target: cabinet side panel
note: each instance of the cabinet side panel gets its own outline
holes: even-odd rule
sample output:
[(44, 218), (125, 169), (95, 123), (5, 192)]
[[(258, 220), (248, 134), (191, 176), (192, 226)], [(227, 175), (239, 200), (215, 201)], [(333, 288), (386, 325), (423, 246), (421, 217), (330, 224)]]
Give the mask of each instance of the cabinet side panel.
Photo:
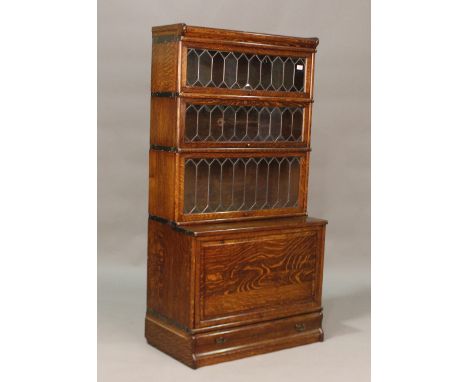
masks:
[(307, 152), (303, 160), (304, 163), (301, 167), (301, 180), (300, 189), (301, 187), (300, 196), (300, 205), (305, 212), (307, 209), (308, 194), (309, 180), (310, 155), (310, 152)]
[(152, 76), (151, 80), (152, 84), (151, 89), (152, 92), (173, 92), (177, 91), (178, 65), (178, 60), (179, 42), (167, 42), (165, 43), (153, 43), (152, 48)]
[(317, 286), (315, 299), (320, 303), (321, 306), (322, 302), (322, 294), (323, 278), (325, 247), (326, 225), (321, 226), (320, 235), (320, 241), (321, 239), (319, 250), (319, 270), (317, 280)]
[(155, 145), (173, 147), (177, 147), (177, 107), (178, 99), (174, 97), (152, 97), (151, 102), (151, 121), (150, 144)]
[(158, 317), (163, 317), (174, 325), (178, 324), (187, 327), (192, 327), (191, 278), (191, 238), (174, 230), (169, 225), (149, 220), (148, 225), (148, 261), (147, 302), (148, 314)]
[(310, 66), (310, 95), (311, 99), (314, 99), (314, 95), (315, 75), (315, 57), (316, 53), (313, 53), (310, 58), (309, 60)]
[(150, 150), (149, 157), (149, 172), (150, 176), (149, 181), (149, 214), (162, 217), (168, 220), (174, 221), (175, 201), (175, 194), (176, 162), (176, 154), (154, 150)]

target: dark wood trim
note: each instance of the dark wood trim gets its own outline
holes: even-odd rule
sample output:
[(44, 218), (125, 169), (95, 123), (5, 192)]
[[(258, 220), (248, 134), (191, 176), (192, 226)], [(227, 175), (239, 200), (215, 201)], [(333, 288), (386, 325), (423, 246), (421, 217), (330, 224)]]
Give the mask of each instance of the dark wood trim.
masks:
[(179, 152), (179, 149), (176, 147), (166, 146), (151, 144), (150, 147), (151, 150), (161, 151), (170, 152)]
[(171, 228), (178, 232), (180, 232), (186, 235), (190, 236), (194, 236), (194, 232), (184, 227), (181, 227), (174, 222), (164, 218), (157, 216), (153, 215), (149, 215), (149, 219), (152, 220), (165, 224), (169, 225)]
[(151, 96), (154, 97), (178, 97), (179, 95), (179, 93), (177, 92), (151, 92)]
[(151, 144), (150, 147), (151, 150), (168, 152), (185, 154), (196, 153), (249, 153), (277, 153), (279, 154), (283, 152), (291, 153), (292, 152), (302, 153), (311, 151), (311, 147), (289, 146), (272, 148), (271, 143), (269, 146), (265, 145), (265, 147), (257, 146), (247, 147), (243, 146), (239, 147), (221, 147), (217, 146), (197, 147), (193, 147), (187, 146), (179, 148), (170, 146), (164, 146)]

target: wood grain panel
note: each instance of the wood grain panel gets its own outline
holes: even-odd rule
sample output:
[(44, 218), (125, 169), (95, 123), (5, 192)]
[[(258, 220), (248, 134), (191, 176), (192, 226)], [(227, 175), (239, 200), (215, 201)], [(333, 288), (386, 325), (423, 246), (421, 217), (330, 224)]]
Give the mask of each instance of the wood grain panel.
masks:
[(207, 243), (202, 246), (200, 279), (202, 299), (202, 320), (232, 315), (232, 314), (254, 310), (270, 309), (274, 306), (282, 306), (299, 302), (313, 302), (315, 294), (317, 273), (318, 255), (318, 243), (316, 231), (297, 234), (270, 236), (255, 239), (226, 241), (219, 243)]
[(178, 61), (179, 42), (172, 42), (170, 43), (153, 43), (152, 50), (152, 69), (151, 92), (173, 92), (177, 91), (178, 69), (179, 68)]
[(147, 303), (147, 308), (185, 327), (193, 327), (193, 300), (190, 287), (192, 278), (192, 253), (191, 238), (177, 232), (168, 225), (149, 219), (148, 228)]
[(175, 218), (177, 191), (175, 187), (177, 170), (177, 161), (176, 154), (160, 151), (150, 150), (149, 157), (149, 214), (161, 217), (174, 222)]
[(179, 98), (173, 97), (152, 97), (151, 101), (150, 144), (162, 146), (175, 147), (178, 145), (178, 108)]

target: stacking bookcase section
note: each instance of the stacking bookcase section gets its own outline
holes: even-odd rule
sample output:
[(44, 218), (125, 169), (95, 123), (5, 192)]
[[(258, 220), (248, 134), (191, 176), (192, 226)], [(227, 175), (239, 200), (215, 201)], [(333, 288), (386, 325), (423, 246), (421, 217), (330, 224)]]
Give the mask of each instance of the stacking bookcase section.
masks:
[(323, 340), (321, 294), (326, 220), (306, 217), (310, 138), (313, 98), (313, 70), (318, 39), (289, 37), (198, 27), (177, 24), (153, 28), (149, 173), (148, 282), (145, 335), (149, 343), (193, 368)]
[(183, 24), (153, 28), (153, 66), (152, 93), (179, 93), (185, 95), (191, 94), (227, 96), (252, 96), (281, 97), (287, 99), (312, 99), (314, 55), (319, 40), (315, 38), (306, 39), (229, 31), (223, 32), (217, 29), (187, 26)]
[(301, 148), (305, 149), (309, 146), (311, 104), (307, 102), (291, 102), (229, 99), (207, 99), (180, 97), (160, 97), (154, 96), (152, 100), (152, 114), (151, 143), (153, 148), (164, 147), (176, 147), (185, 150), (193, 149), (228, 148)]
[(175, 153), (158, 150), (150, 150), (150, 176), (149, 213), (177, 223), (186, 222), (268, 217), (305, 214), (307, 201), (307, 174), (308, 152), (273, 152), (221, 152), (199, 153)]

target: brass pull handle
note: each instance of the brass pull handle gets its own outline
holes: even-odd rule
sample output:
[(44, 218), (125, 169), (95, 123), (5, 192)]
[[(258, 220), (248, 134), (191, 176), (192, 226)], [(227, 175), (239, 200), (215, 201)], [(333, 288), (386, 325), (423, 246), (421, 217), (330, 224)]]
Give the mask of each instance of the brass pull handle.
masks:
[(295, 323), (295, 327), (296, 331), (301, 332), (305, 330), (305, 324), (301, 323), (297, 323), (296, 325)]
[(222, 344), (226, 342), (226, 339), (223, 337), (219, 337), (215, 339), (215, 343), (218, 344)]

